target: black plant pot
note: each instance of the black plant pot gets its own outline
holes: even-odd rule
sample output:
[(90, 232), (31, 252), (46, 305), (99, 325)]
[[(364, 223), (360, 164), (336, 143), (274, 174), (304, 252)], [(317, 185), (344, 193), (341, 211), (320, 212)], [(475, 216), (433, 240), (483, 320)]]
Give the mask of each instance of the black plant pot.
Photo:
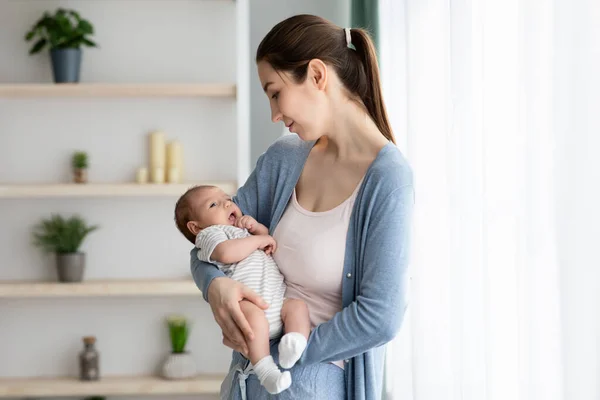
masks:
[(68, 83), (79, 82), (80, 70), (82, 53), (81, 49), (70, 48), (66, 49), (52, 49), (50, 52), (54, 79), (55, 83)]

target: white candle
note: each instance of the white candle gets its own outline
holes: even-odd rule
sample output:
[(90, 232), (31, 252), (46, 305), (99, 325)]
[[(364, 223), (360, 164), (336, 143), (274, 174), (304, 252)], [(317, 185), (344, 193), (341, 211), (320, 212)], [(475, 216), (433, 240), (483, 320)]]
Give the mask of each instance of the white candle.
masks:
[(148, 169), (145, 167), (139, 167), (136, 173), (136, 182), (140, 184), (144, 184), (148, 182)]
[(179, 169), (176, 167), (171, 167), (168, 169), (167, 176), (167, 182), (172, 183), (178, 183), (179, 181)]
[(182, 153), (182, 147), (180, 142), (176, 141), (170, 141), (167, 146), (167, 173), (171, 173), (171, 168), (176, 168), (176, 175), (172, 176), (173, 181), (168, 177), (167, 181), (174, 183), (178, 183), (182, 181), (183, 160)]
[(154, 167), (152, 171), (152, 182), (157, 184), (166, 182), (165, 181), (165, 173), (164, 168), (160, 167)]
[[(150, 169), (152, 181), (160, 180), (164, 181), (164, 170), (166, 166), (165, 163), (166, 151), (164, 133), (160, 132), (154, 132), (150, 134)], [(162, 169), (163, 176), (162, 179), (154, 176), (154, 174), (158, 168)]]

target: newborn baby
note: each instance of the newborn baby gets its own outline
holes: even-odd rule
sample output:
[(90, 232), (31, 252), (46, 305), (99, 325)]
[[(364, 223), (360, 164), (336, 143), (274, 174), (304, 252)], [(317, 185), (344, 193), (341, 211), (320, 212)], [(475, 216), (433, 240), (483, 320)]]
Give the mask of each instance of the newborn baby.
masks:
[(286, 287), (282, 276), (271, 254), (276, 251), (276, 242), (268, 233), (268, 229), (249, 215), (243, 216), (240, 209), (220, 188), (212, 186), (199, 186), (188, 190), (177, 202), (175, 210), (175, 219), (178, 227), (184, 236), (198, 248), (198, 258), (203, 261), (213, 263), (229, 277), (242, 283), (260, 295), (270, 307), (265, 312), (249, 300), (241, 300), (240, 306), (255, 335), (253, 340), (248, 341), (248, 356), (261, 383), (270, 394), (281, 393), (291, 385), (291, 376), (288, 371), (282, 372), (274, 362), (269, 349), (269, 340), (278, 337), (284, 329), (286, 333), (282, 338), (279, 345), (279, 362), (282, 368), (289, 369), (297, 362), (306, 347), (308, 336), (310, 332), (310, 323), (307, 306), (299, 299), (284, 299)]

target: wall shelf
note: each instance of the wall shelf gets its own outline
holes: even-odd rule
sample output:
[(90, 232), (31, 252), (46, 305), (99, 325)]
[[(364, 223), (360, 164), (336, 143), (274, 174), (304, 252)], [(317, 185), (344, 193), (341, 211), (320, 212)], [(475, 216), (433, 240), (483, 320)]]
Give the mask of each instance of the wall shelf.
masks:
[(0, 184), (0, 199), (5, 198), (37, 198), (60, 197), (143, 197), (178, 196), (182, 194), (190, 187), (196, 185), (213, 185), (219, 187), (229, 194), (234, 194), (237, 190), (237, 186), (235, 182), (219, 181), (221, 182), (203, 182), (172, 184), (148, 184), (126, 183), (98, 183), (74, 184)]
[(44, 282), (14, 281), (0, 281), (0, 298), (43, 298), (88, 297), (120, 297), (143, 296), (201, 296), (200, 291), (192, 280), (92, 280), (76, 283)]
[(105, 377), (95, 382), (83, 382), (71, 377), (57, 378), (28, 378), (0, 379), (0, 397), (34, 397), (83, 396), (150, 395), (161, 395), (184, 394), (188, 395), (205, 394), (218, 394), (224, 375), (203, 375), (196, 378), (187, 380), (173, 381), (151, 376), (127, 377)]
[(236, 98), (236, 84), (198, 83), (158, 84), (125, 84), (103, 83), (64, 83), (58, 84), (48, 83), (46, 84), (0, 84), (0, 98), (24, 98), (47, 97), (227, 97)]

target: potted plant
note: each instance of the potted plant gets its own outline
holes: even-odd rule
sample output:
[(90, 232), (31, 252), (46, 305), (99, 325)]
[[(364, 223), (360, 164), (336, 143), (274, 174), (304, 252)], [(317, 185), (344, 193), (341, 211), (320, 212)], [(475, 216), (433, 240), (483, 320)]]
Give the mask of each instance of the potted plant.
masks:
[(87, 183), (87, 169), (89, 165), (88, 160), (88, 155), (86, 152), (78, 151), (73, 154), (72, 159), (72, 167), (74, 179), (74, 183)]
[(88, 37), (94, 33), (94, 29), (90, 22), (81, 18), (77, 11), (60, 8), (52, 15), (46, 11), (26, 34), (25, 39), (28, 43), (37, 37), (37, 39), (29, 51), (30, 56), (39, 52), (49, 45), (55, 83), (79, 82), (80, 69), (82, 53), (81, 46), (97, 47), (96, 43)]
[(189, 336), (190, 328), (189, 322), (183, 315), (171, 315), (167, 317), (167, 323), (171, 344), (171, 354), (167, 356), (162, 369), (163, 377), (167, 379), (185, 379), (194, 377), (197, 373), (196, 365), (192, 355), (188, 352), (184, 350)]
[(85, 265), (85, 254), (78, 251), (83, 241), (88, 234), (98, 229), (98, 226), (88, 226), (84, 220), (78, 216), (73, 216), (69, 218), (65, 218), (60, 215), (53, 215), (48, 219), (43, 219), (39, 224), (35, 226), (33, 233), (34, 244), (47, 252), (56, 254), (57, 269), (60, 282), (81, 282), (83, 278), (83, 274)]

